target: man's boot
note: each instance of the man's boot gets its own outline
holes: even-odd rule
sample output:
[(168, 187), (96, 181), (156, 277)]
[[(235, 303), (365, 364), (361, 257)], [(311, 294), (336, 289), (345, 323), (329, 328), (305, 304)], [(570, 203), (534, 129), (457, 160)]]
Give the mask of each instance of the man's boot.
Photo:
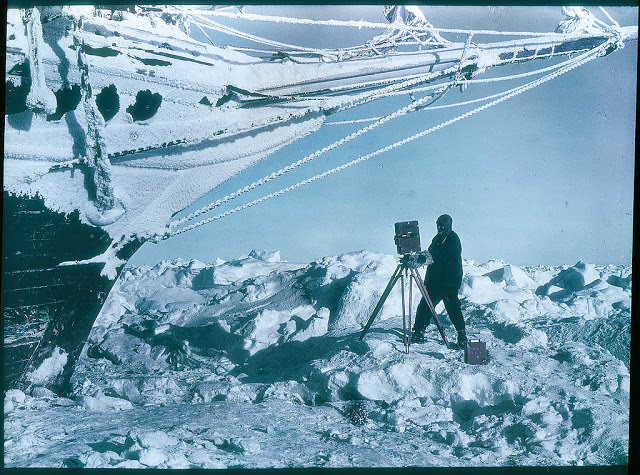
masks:
[(424, 343), (424, 331), (416, 331), (414, 330), (411, 336), (411, 342), (414, 343)]
[(465, 330), (461, 330), (463, 331), (458, 332), (458, 338), (457, 342), (459, 347), (462, 348), (464, 348), (465, 347), (468, 340), (466, 334)]

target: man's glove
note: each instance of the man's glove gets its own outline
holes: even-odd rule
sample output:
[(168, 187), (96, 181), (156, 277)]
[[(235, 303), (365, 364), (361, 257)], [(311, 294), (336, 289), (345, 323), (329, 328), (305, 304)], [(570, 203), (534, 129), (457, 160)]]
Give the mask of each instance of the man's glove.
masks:
[(407, 254), (402, 257), (402, 261), (410, 268), (415, 268), (420, 267), (426, 264), (431, 264), (433, 261), (431, 254), (427, 250), (417, 253)]
[(424, 250), (419, 253), (418, 254), (417, 262), (421, 265), (430, 264), (434, 261), (431, 255), (428, 250)]

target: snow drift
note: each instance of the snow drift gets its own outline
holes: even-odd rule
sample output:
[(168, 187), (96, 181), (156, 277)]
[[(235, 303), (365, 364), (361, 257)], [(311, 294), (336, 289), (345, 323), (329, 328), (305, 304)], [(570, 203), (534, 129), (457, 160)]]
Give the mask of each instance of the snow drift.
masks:
[[(396, 257), (364, 251), (323, 258), (304, 266), (282, 261), (278, 252), (255, 251), (234, 261), (207, 263), (179, 259), (125, 270), (104, 305), (73, 375), (74, 393), (65, 399), (35, 386), (47, 376), (42, 368), (28, 394), (14, 389), (5, 395), (5, 465), (10, 466), (156, 467), (187, 468), (314, 466), (552, 465), (625, 464), (628, 460), (629, 370), (631, 267), (582, 264), (563, 267), (538, 266), (520, 267), (496, 261), (480, 264), (467, 260), (460, 294), (469, 336), (487, 342), (489, 364), (482, 366), (465, 365), (461, 351), (446, 348), (433, 326), (428, 329), (426, 341), (405, 354), (401, 339), (401, 294), (397, 285), (363, 342), (358, 338), (396, 265)], [(441, 319), (449, 337), (456, 333), (446, 316)], [(50, 422), (65, 419), (65, 428)]]

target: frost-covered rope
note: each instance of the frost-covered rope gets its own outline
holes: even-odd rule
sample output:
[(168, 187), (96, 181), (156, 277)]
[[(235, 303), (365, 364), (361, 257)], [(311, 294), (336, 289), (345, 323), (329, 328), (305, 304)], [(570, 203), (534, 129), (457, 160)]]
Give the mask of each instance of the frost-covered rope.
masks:
[[(435, 106), (427, 106), (419, 108), (421, 111), (432, 110), (437, 110), (462, 106), (486, 101), (508, 94), (522, 86), (517, 87), (509, 90), (475, 99), (453, 103)], [(372, 118), (367, 118), (351, 120), (325, 122), (325, 125), (345, 125), (359, 123), (372, 122), (381, 118), (379, 117), (370, 117)]]
[[(383, 79), (370, 81), (365, 81), (358, 83), (341, 86), (334, 86), (326, 88), (327, 93), (321, 94), (313, 94), (312, 98), (326, 98), (337, 93), (345, 91), (353, 91), (360, 89), (379, 87), (387, 85), (390, 90), (385, 89), (385, 97), (393, 95), (393, 90), (403, 89), (417, 84), (435, 80), (451, 74), (455, 71), (456, 67), (454, 66), (446, 69), (430, 73), (421, 73), (409, 75), (398, 78)], [(439, 85), (425, 87), (423, 90), (433, 89), (439, 87)], [(281, 87), (289, 87), (294, 86), (297, 84), (288, 84)], [(380, 89), (373, 94), (382, 94)], [(267, 88), (266, 92), (270, 91)], [(304, 96), (304, 93), (299, 95)]]
[[(557, 64), (532, 71), (506, 76), (502, 76), (494, 78), (476, 79), (465, 80), (465, 84), (473, 84), (488, 83), (519, 79), (552, 71), (573, 63), (576, 59), (572, 58)], [(502, 95), (507, 94), (516, 89), (518, 87), (495, 94), (472, 100), (464, 101), (451, 104), (424, 107), (420, 110), (435, 110), (456, 107), (489, 100)], [(327, 121), (324, 125), (344, 125), (358, 123), (372, 122), (379, 119), (380, 117), (365, 118), (352, 120), (338, 121)], [(437, 86), (434, 85), (424, 87), (416, 88), (409, 90), (396, 91), (387, 93), (387, 97), (422, 92), (433, 89)]]
[[(369, 94), (362, 94), (353, 102), (337, 108), (333, 110), (334, 113), (342, 111), (371, 101), (393, 96), (399, 90), (405, 89), (424, 82), (440, 79), (451, 74), (455, 73), (456, 68), (455, 66), (437, 72), (417, 75), (416, 77), (397, 83), (391, 85), (381, 90), (373, 92)], [(425, 87), (423, 90), (435, 89), (441, 87), (441, 84), (435, 84)]]
[(246, 20), (307, 25), (332, 26), (348, 27), (360, 29), (365, 28), (405, 30), (408, 31), (419, 31), (445, 33), (478, 34), (509, 36), (562, 36), (564, 34), (548, 32), (507, 31), (439, 28), (431, 26), (410, 25), (392, 23), (379, 23), (360, 20), (317, 20), (288, 17), (242, 13), (233, 13), (218, 11), (205, 11), (198, 14)]
[[(359, 119), (348, 120), (336, 121), (326, 121), (325, 120), (324, 125), (331, 125), (329, 126), (338, 125), (345, 125), (361, 123), (372, 122), (376, 120), (378, 120), (383, 116), (378, 116), (376, 117), (365, 118)], [(402, 93), (407, 95), (407, 92)]]
[[(355, 138), (392, 119), (409, 112), (438, 94), (440, 94), (455, 84), (455, 81), (446, 84), (433, 85), (429, 88), (442, 88), (442, 91), (438, 91), (419, 100), (391, 114), (378, 118), (376, 123), (372, 124), (317, 151), (312, 154), (257, 181), (197, 210), (187, 216), (171, 222), (169, 227), (174, 227), (188, 221), (221, 205), (301, 165), (316, 158), (321, 155)], [(360, 98), (350, 104), (336, 108), (334, 113), (372, 101), (384, 97), (393, 89), (409, 87), (412, 85), (431, 78), (426, 78), (421, 77), (390, 86), (382, 91), (378, 91)]]
[(441, 90), (437, 91), (433, 95), (428, 95), (388, 115), (380, 118), (373, 123), (353, 133), (326, 146), (319, 150), (248, 185), (218, 200), (195, 211), (187, 216), (171, 222), (169, 227), (174, 227), (192, 220), (196, 217), (213, 209), (286, 173), (338, 147), (343, 145), (356, 138), (382, 125), (391, 120), (407, 114), (429, 100), (439, 94), (443, 94), (450, 88), (455, 85), (456, 81), (451, 82), (441, 86)]
[[(277, 51), (273, 50), (254, 48), (244, 47), (228, 45), (224, 45), (223, 48), (235, 51), (254, 53), (257, 53), (269, 55), (273, 55)], [(303, 52), (299, 52), (297, 53), (301, 53)]]
[[(475, 99), (453, 103), (435, 106), (427, 106), (419, 108), (421, 111), (434, 110), (438, 110), (457, 107), (482, 102), (506, 95), (522, 86), (517, 87), (509, 90)], [(381, 117), (373, 117), (371, 118), (367, 118), (352, 120), (339, 121), (325, 122), (325, 125), (345, 125), (359, 123), (371, 122), (379, 119)]]
[[(384, 93), (380, 98), (404, 95), (415, 93), (428, 91), (439, 87), (439, 84), (425, 86), (417, 88), (409, 89), (408, 88), (421, 82), (432, 81), (451, 74), (457, 70), (456, 66), (432, 74), (426, 77), (424, 73), (404, 77), (407, 78), (412, 78), (407, 80), (412, 82), (397, 83), (398, 79), (387, 79), (330, 88), (330, 91), (326, 94), (316, 94), (312, 98), (320, 99), (330, 97), (332, 93), (348, 90), (352, 90), (391, 83), (395, 84), (395, 89)], [(464, 80), (469, 84), (479, 82), (492, 82), (520, 78), (545, 72), (545, 70), (554, 69), (557, 67), (555, 66), (551, 68), (545, 68), (536, 72), (517, 74), (517, 75), (477, 80)], [(361, 122), (369, 120), (364, 118)]]
[[(475, 79), (464, 80), (466, 84), (474, 84), (498, 82), (523, 78), (540, 74), (557, 69), (572, 62), (573, 57), (560, 63), (528, 72), (505, 76), (501, 76), (493, 78)], [(398, 79), (389, 79), (385, 80), (373, 81), (354, 85), (334, 87), (330, 89), (332, 93), (343, 90), (352, 89), (396, 81)], [(425, 87), (394, 91), (387, 93), (385, 97), (404, 95), (411, 93), (416, 93), (430, 90), (437, 86), (430, 85)], [(326, 97), (326, 95), (315, 95), (314, 98), (321, 98)], [(360, 122), (371, 121), (368, 119), (361, 119)], [(449, 74), (450, 70), (446, 70), (444, 74)], [(420, 74), (414, 77), (421, 77), (424, 75)], [(583, 49), (582, 51), (587, 51), (587, 49)], [(430, 78), (431, 81), (436, 78)], [(400, 89), (404, 89), (407, 87), (402, 87)], [(575, 51), (579, 53), (581, 51)]]
[(549, 66), (532, 71), (525, 72), (512, 75), (495, 77), (496, 78), (473, 79), (467, 80), (467, 83), (473, 84), (488, 83), (498, 82), (516, 79), (519, 79), (544, 73), (550, 71), (561, 68), (568, 64), (571, 64), (576, 58), (571, 58), (569, 59), (554, 65)]
[(560, 76), (600, 56), (609, 45), (612, 40), (608, 40), (601, 45), (575, 58), (573, 63), (550, 74), (522, 86), (510, 93), (481, 106), (404, 139), (365, 155), (339, 166), (277, 191), (214, 216), (192, 224), (181, 229), (166, 233), (157, 239), (166, 239), (188, 231), (230, 215), (258, 204), (338, 172), (357, 164), (406, 144), (491, 107), (514, 97)]
[(195, 24), (198, 28), (204, 35), (208, 40), (210, 43), (210, 44), (215, 46), (215, 44), (208, 34), (205, 31), (202, 27), (198, 22), (192, 21), (191, 23)]
[(190, 21), (198, 26), (202, 25), (221, 32), (259, 43), (283, 49), (298, 51), (311, 52), (323, 55), (327, 54), (327, 51), (319, 49), (305, 47), (271, 40), (237, 30), (228, 26), (220, 24), (209, 19), (201, 17), (201, 15), (197, 15), (189, 14)]
[(603, 6), (599, 6), (599, 8), (606, 16), (611, 22), (614, 25), (619, 26), (619, 24), (616, 20), (612, 18), (608, 12), (607, 12)]
[[(171, 222), (169, 227), (174, 227), (192, 220), (196, 217), (211, 210), (288, 172), (304, 164), (337, 147), (342, 145), (375, 128), (387, 122), (410, 112), (435, 96), (443, 93), (453, 85), (457, 84), (458, 78), (449, 83), (429, 86), (432, 89), (441, 88), (441, 91), (436, 91), (433, 95), (428, 95), (393, 113), (376, 119), (376, 122), (357, 131), (279, 170), (227, 195), (222, 198), (199, 209), (182, 218)], [(334, 113), (385, 97), (395, 90), (408, 87), (433, 78), (429, 75), (421, 75), (416, 78), (389, 86), (381, 91), (376, 91), (358, 98), (349, 104), (338, 107), (333, 111)], [(443, 75), (453, 73), (457, 67), (453, 67), (442, 71)]]
[(240, 31), (212, 21), (208, 19), (197, 21), (194, 17), (190, 16), (192, 22), (199, 25), (201, 24), (217, 31), (235, 36), (258, 43), (270, 46), (273, 46), (279, 49), (283, 49), (308, 52), (321, 53), (321, 50), (314, 49), (268, 39)]
[[(204, 33), (201, 24), (221, 32), (266, 45), (275, 47), (284, 52), (292, 54), (298, 52), (303, 52), (312, 53), (323, 56), (339, 58), (347, 53), (354, 54), (365, 51), (373, 51), (380, 54), (372, 45), (362, 45), (339, 49), (321, 49), (304, 47), (302, 46), (279, 42), (254, 35), (220, 24), (202, 16), (202, 14), (187, 13), (188, 18)], [(401, 44), (406, 45), (419, 45), (424, 46), (425, 42), (421, 41), (411, 30), (409, 33), (416, 38), (416, 42), (408, 41), (402, 41)], [(226, 47), (236, 50), (241, 50), (254, 51), (253, 49), (247, 48), (243, 48), (227, 45)], [(269, 52), (273, 53), (273, 51), (267, 51), (257, 50), (261, 52)], [(205, 34), (211, 43), (212, 40)]]

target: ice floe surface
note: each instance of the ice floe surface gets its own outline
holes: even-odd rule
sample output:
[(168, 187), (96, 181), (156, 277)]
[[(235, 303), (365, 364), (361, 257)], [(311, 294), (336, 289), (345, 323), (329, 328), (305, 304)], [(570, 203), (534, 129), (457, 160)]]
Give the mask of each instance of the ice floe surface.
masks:
[[(278, 252), (254, 251), (236, 260), (208, 263), (180, 260), (126, 269), (103, 306), (73, 376), (74, 392), (62, 398), (35, 384), (46, 379), (45, 368), (28, 391), (8, 390), (4, 404), (5, 466), (12, 467), (226, 468), (230, 467), (477, 466), (626, 464), (628, 455), (631, 266), (596, 266), (585, 263), (562, 267), (540, 266), (517, 267), (498, 260), (480, 264), (467, 259), (460, 295), (469, 336), (487, 342), (488, 364), (479, 366), (465, 365), (462, 351), (446, 348), (433, 326), (428, 329), (426, 343), (412, 345), (409, 355), (403, 351), (400, 285), (395, 288), (363, 342), (359, 340), (361, 328), (368, 319), (396, 265), (396, 257), (364, 251), (322, 258), (305, 266), (284, 262)], [(441, 320), (450, 339), (456, 333), (445, 314)]]

